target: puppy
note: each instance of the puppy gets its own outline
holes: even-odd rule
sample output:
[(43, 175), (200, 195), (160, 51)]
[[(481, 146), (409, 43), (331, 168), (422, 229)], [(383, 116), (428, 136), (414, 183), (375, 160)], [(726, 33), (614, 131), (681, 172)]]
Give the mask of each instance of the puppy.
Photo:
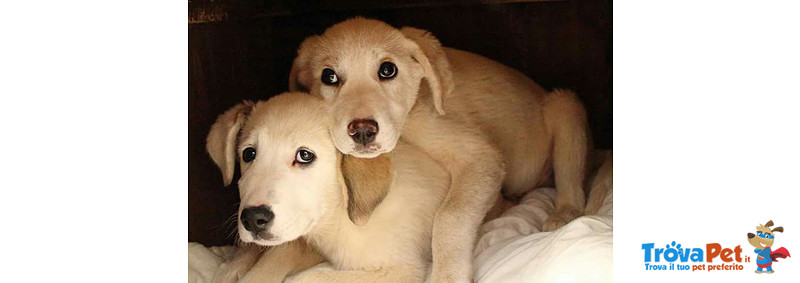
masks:
[[(546, 230), (554, 230), (584, 213), (585, 199), (583, 185), (589, 141), (584, 108), (574, 94), (563, 90), (548, 92), (519, 72), (475, 54), (443, 47), (437, 39), (427, 31), (411, 28), (396, 29), (380, 21), (356, 18), (332, 26), (321, 35), (309, 37), (301, 44), (290, 74), (289, 90), (309, 92), (324, 99), (334, 120), (330, 130), (336, 148), (346, 154), (369, 159), (393, 150), (400, 139), (418, 147), (445, 168), (452, 178), (446, 199), (435, 215), (433, 237), (433, 282), (468, 282), (472, 276), (471, 257), (479, 223), (499, 195), (501, 184), (506, 195), (517, 197), (549, 181), (554, 181), (557, 187), (556, 212), (547, 222)], [(554, 180), (549, 177), (554, 170)]]
[[(248, 279), (280, 281), (278, 277), (290, 274), (326, 259), (335, 269), (329, 270), (315, 268), (292, 276), (286, 281), (301, 282), (418, 282), (423, 280), (431, 257), (431, 238), (434, 215), (450, 187), (450, 177), (442, 167), (414, 146), (401, 142), (386, 157), (391, 160), (392, 180), (385, 196), (361, 226), (351, 221), (348, 191), (342, 170), (343, 158), (336, 148), (328, 131), (331, 118), (326, 111), (322, 99), (302, 93), (290, 93), (277, 96), (265, 102), (239, 104), (221, 115), (210, 131), (207, 141), (207, 148), (212, 158), (221, 170), (226, 183), (231, 182), (236, 161), (239, 161), (241, 177), (238, 181), (241, 199), (238, 228), (240, 239), (244, 242), (267, 246), (279, 246), (279, 250), (271, 250), (261, 257), (260, 261), (248, 275), (269, 277)], [(301, 246), (306, 243), (312, 247), (313, 252)]]

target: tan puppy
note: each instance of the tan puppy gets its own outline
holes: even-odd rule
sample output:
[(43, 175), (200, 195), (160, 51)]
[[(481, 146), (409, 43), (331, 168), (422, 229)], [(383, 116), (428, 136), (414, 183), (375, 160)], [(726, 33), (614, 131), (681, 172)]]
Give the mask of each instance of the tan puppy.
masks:
[(436, 282), (469, 281), (472, 275), (471, 260), (478, 227), (487, 211), (499, 194), (501, 183), (507, 195), (518, 197), (548, 181), (552, 171), (558, 191), (555, 214), (547, 221), (546, 230), (554, 230), (584, 213), (585, 198), (582, 187), (589, 143), (584, 109), (574, 94), (567, 91), (548, 92), (520, 73), (498, 63), (468, 52), (441, 47), (439, 41), (427, 31), (411, 28), (396, 29), (380, 21), (357, 18), (334, 25), (321, 35), (309, 37), (301, 44), (290, 75), (290, 91), (306, 91), (324, 98), (335, 120), (330, 131), (337, 149), (346, 154), (368, 158), (392, 151), (399, 139), (415, 145), (445, 167), (452, 177), (450, 190), (434, 221), (432, 279)]
[[(291, 93), (277, 96), (265, 102), (239, 104), (221, 115), (210, 131), (207, 141), (207, 148), (213, 160), (221, 168), (225, 182), (231, 182), (237, 158), (240, 165), (241, 177), (238, 181), (241, 199), (238, 229), (242, 242), (278, 247), (267, 251), (243, 280), (273, 282), (320, 261), (317, 251), (332, 265), (333, 269), (316, 268), (297, 274), (286, 281), (309, 282), (418, 282), (423, 280), (430, 260), (433, 217), (448, 191), (450, 177), (436, 162), (413, 146), (401, 141), (388, 157), (391, 161), (392, 180), (384, 198), (362, 226), (351, 222), (348, 191), (342, 170), (343, 162), (342, 156), (334, 145), (328, 130), (331, 118), (325, 111), (324, 102), (318, 98), (304, 93)], [(259, 256), (258, 250), (246, 249), (230, 264), (245, 268)], [(241, 276), (241, 267), (239, 274), (225, 278), (233, 280)], [(314, 249), (303, 246), (306, 242)]]

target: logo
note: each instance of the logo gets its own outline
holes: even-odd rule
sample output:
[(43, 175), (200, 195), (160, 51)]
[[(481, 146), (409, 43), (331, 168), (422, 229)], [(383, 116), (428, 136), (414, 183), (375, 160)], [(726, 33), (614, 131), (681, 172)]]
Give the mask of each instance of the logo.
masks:
[(755, 247), (755, 252), (757, 255), (757, 259), (756, 263), (757, 267), (755, 273), (772, 273), (776, 272), (772, 268), (772, 264), (778, 262), (779, 259), (790, 257), (789, 251), (783, 247), (772, 250), (775, 239), (775, 232), (784, 232), (784, 228), (780, 226), (773, 228), (769, 228), (775, 224), (771, 220), (766, 223), (767, 224), (756, 226), (756, 234), (752, 233), (747, 234), (749, 244)]
[[(742, 253), (743, 249), (740, 244), (733, 247), (722, 245), (718, 243), (708, 243), (703, 247), (685, 247), (673, 240), (662, 248), (657, 248), (656, 243), (645, 243), (641, 245), (644, 257), (644, 270), (654, 270), (685, 271), (689, 272), (702, 271), (710, 272), (715, 271), (744, 271), (744, 264), (752, 261), (751, 256)], [(748, 243), (755, 248), (755, 262), (757, 266), (756, 273), (773, 273), (772, 264), (790, 256), (789, 251), (784, 247), (772, 249), (775, 239), (775, 233), (784, 231), (783, 227), (770, 228), (775, 224), (770, 220), (764, 225), (756, 226), (756, 233), (747, 233)]]
[[(742, 262), (749, 262), (750, 258), (747, 256), (742, 257), (742, 250), (740, 245), (733, 248), (724, 248), (718, 243), (710, 243), (706, 244), (705, 249), (701, 248), (682, 248), (681, 243), (680, 245), (673, 241), (664, 248), (655, 248), (654, 243), (646, 243), (641, 245), (644, 252), (644, 266), (646, 270), (675, 270), (688, 271), (743, 270)], [(714, 264), (715, 260), (722, 261), (718, 264)]]

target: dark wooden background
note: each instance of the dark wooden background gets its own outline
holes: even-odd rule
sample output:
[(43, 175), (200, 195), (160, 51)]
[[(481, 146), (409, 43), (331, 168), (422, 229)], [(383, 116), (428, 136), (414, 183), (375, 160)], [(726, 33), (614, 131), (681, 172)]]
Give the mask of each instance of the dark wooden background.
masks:
[(378, 1), (258, 1), (190, 0), (189, 5), (189, 200), (189, 240), (209, 245), (226, 245), (232, 243), (235, 223), (231, 217), (237, 210), (238, 194), (235, 185), (223, 188), (221, 175), (205, 151), (205, 138), (217, 115), (243, 99), (262, 100), (287, 90), (288, 74), (298, 46), (305, 37), (323, 32), (327, 26), (358, 15), (381, 20), (395, 26), (413, 26), (431, 31), (444, 45), (477, 53), (518, 69), (546, 88), (570, 88), (577, 92), (586, 106), (595, 143), (598, 148), (612, 148), (612, 6), (611, 1), (464, 1), (394, 1), (383, 5)]

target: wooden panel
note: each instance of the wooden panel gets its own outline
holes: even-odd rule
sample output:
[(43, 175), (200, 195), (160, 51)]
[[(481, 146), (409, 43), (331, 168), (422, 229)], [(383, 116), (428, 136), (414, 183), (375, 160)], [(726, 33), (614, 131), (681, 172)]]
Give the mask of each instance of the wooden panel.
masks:
[(287, 90), (288, 73), (298, 45), (307, 36), (321, 33), (330, 25), (357, 15), (383, 20), (395, 26), (413, 26), (430, 30), (447, 46), (474, 52), (516, 68), (547, 88), (569, 88), (577, 91), (587, 108), (595, 144), (601, 148), (612, 148), (612, 90), (611, 1), (498, 1), (492, 4), (472, 4), (476, 1), (400, 1), (390, 6), (377, 6), (371, 1), (340, 1), (317, 4), (299, 4), (293, 1), (190, 1), (189, 51), (189, 241), (198, 241), (207, 245), (231, 244), (234, 238), (227, 236), (236, 223), (224, 224), (236, 211), (238, 199), (237, 187), (223, 188), (220, 174), (205, 152), (205, 137), (216, 116), (243, 99), (260, 100)]

